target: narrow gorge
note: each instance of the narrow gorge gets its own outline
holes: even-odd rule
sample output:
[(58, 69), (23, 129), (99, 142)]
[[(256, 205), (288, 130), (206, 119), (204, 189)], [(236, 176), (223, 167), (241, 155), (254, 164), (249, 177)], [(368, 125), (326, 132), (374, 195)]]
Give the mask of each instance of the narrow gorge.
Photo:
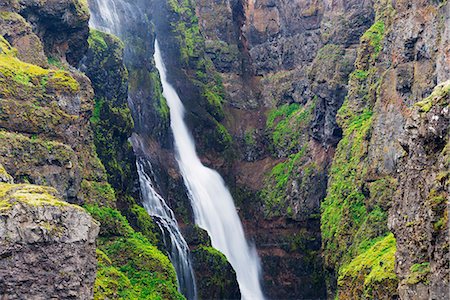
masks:
[(0, 299), (404, 299), (450, 299), (449, 206), (450, 154), (449, 131), (450, 107), (450, 2), (443, 0), (0, 0)]

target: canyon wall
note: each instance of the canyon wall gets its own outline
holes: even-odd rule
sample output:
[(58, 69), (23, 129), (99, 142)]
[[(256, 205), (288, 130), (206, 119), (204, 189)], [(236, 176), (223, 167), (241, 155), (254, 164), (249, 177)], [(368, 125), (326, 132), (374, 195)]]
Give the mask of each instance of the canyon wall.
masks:
[(128, 139), (134, 127), (127, 101), (128, 95), (128, 72), (124, 64), (124, 46), (117, 37), (88, 29), (89, 11), (86, 1), (69, 0), (59, 1), (21, 1), (3, 1), (0, 5), (0, 176), (2, 182), (0, 190), (0, 261), (1, 267), (0, 295), (9, 299), (40, 298), (89, 299), (140, 299), (144, 297), (180, 299), (184, 298), (177, 289), (177, 281), (174, 268), (165, 254), (155, 246), (160, 243), (158, 233), (151, 218), (140, 204), (140, 196), (133, 150)]
[[(172, 80), (188, 109), (188, 119), (204, 163), (220, 171), (231, 189), (249, 238), (255, 242), (262, 260), (264, 284), (268, 296), (274, 298), (322, 298), (329, 297), (352, 298), (415, 297), (417, 292), (446, 298), (442, 291), (448, 286), (448, 265), (443, 264), (445, 253), (424, 244), (433, 243), (444, 249), (448, 247), (446, 207), (443, 199), (448, 197), (448, 180), (442, 169), (448, 137), (445, 116), (434, 116), (440, 127), (437, 138), (422, 142), (433, 146), (417, 180), (407, 170), (417, 163), (415, 156), (405, 144), (416, 131), (408, 128), (410, 122), (421, 124), (422, 120), (407, 121), (417, 108), (416, 103), (426, 100), (437, 85), (447, 80), (449, 63), (448, 32), (449, 4), (441, 1), (202, 1), (193, 1), (157, 1), (156, 33), (168, 37), (162, 42), (172, 74)], [(410, 185), (420, 178), (428, 183), (420, 189), (421, 199), (436, 198), (439, 203), (417, 207), (416, 214), (433, 215), (422, 221), (408, 213), (400, 216), (399, 207), (411, 206), (416, 190), (410, 191)], [(438, 271), (443, 284), (432, 283), (431, 266)], [(423, 247), (423, 257), (413, 258), (415, 246)], [(443, 98), (449, 99), (445, 89), (441, 87)], [(422, 232), (414, 238), (407, 233)], [(431, 183), (436, 175), (440, 183)], [(440, 104), (445, 111), (446, 100)]]
[[(104, 29), (118, 36), (88, 28), (89, 8), (95, 19), (100, 17), (102, 2), (70, 0), (56, 1), (11, 0), (0, 3), (0, 258), (1, 272), (0, 293), (14, 299), (39, 292), (57, 297), (72, 298), (82, 295), (97, 299), (157, 297), (180, 300), (175, 271), (165, 253), (160, 230), (142, 206), (135, 158), (146, 158), (156, 188), (173, 210), (191, 251), (201, 299), (240, 297), (235, 274), (225, 257), (212, 247), (206, 232), (195, 225), (192, 209), (175, 159), (168, 112), (153, 58), (155, 37), (160, 42), (170, 79), (186, 105), (186, 117), (203, 163), (219, 171), (230, 189), (249, 240), (255, 244), (261, 259), (264, 290), (268, 298), (282, 299), (381, 299), (448, 299), (449, 280), (448, 227), (450, 55), (449, 41), (450, 3), (438, 0), (322, 0), (194, 0), (114, 1), (120, 21)], [(32, 260), (34, 277), (26, 272)], [(63, 274), (55, 271), (63, 264)], [(37, 292), (36, 285), (46, 287)]]

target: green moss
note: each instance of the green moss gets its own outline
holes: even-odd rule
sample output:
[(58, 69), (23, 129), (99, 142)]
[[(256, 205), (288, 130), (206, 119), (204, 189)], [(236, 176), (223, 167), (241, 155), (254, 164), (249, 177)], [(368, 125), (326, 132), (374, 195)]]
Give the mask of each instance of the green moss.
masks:
[(8, 173), (2, 164), (0, 162), (0, 182), (11, 183), (13, 182), (13, 177), (10, 175)]
[(134, 168), (134, 160), (132, 148), (128, 140), (134, 126), (130, 111), (126, 104), (115, 106), (102, 98), (96, 100), (92, 116), (90, 120), (94, 133), (94, 140), (97, 154), (103, 163), (107, 171), (108, 176), (108, 180), (115, 189), (119, 189), (118, 194), (121, 195), (131, 190), (132, 172)]
[(79, 90), (80, 86), (78, 82), (72, 77), (71, 77), (69, 73), (64, 71), (56, 71), (49, 74), (49, 82), (56, 88), (65, 91), (77, 92)]
[(33, 165), (37, 166), (47, 164), (50, 157), (53, 164), (57, 165), (70, 167), (72, 165), (71, 161), (75, 158), (75, 153), (72, 148), (62, 143), (53, 141), (44, 140), (36, 136), (34, 137), (29, 137), (24, 135), (0, 130), (0, 155), (5, 159), (11, 160), (14, 159), (15, 167), (26, 165), (28, 166)]
[[(4, 95), (12, 95), (16, 92), (15, 89), (37, 88), (39, 90), (45, 91), (48, 86), (63, 92), (77, 92), (79, 89), (79, 83), (67, 72), (59, 70), (47, 70), (35, 65), (29, 64), (21, 61), (15, 57), (15, 53), (7, 41), (3, 37), (0, 43), (2, 51), (0, 55), (0, 72), (3, 76), (0, 77), (0, 83), (2, 84), (2, 88), (0, 88), (0, 93)], [(45, 86), (42, 85), (45, 81)]]
[(0, 11), (0, 19), (1, 19), (5, 21), (14, 21), (22, 17), (16, 13), (8, 11)]
[(424, 262), (422, 263), (417, 263), (411, 266), (410, 269), (410, 273), (407, 278), (406, 282), (411, 285), (417, 284), (421, 282), (425, 284), (429, 284), (428, 277), (428, 276), (430, 272), (430, 263), (428, 262)]
[(98, 266), (94, 298), (101, 299), (107, 296), (117, 299), (184, 299), (177, 290), (177, 284), (175, 270), (166, 256), (151, 244), (149, 240), (140, 233), (133, 231), (126, 218), (117, 210), (107, 207), (102, 207), (95, 205), (86, 205), (86, 209), (100, 224), (100, 234), (97, 254)]
[(249, 129), (247, 129), (244, 135), (244, 142), (246, 146), (248, 146), (252, 147), (256, 145), (256, 138), (255, 140), (256, 130), (253, 128)]
[(103, 101), (102, 99), (98, 100), (96, 98), (95, 102), (94, 109), (92, 113), (92, 117), (90, 118), (90, 122), (94, 124), (95, 125), (99, 123), (100, 119), (100, 117), (101, 109), (104, 103), (104, 99)]
[(336, 117), (339, 125), (343, 131), (343, 136), (337, 147), (334, 159), (329, 172), (327, 195), (321, 205), (321, 225), (323, 254), (326, 267), (339, 274), (338, 297), (349, 298), (379, 299), (398, 294), (396, 290), (398, 282), (394, 272), (395, 239), (387, 227), (387, 213), (396, 189), (397, 181), (389, 176), (380, 174), (373, 169), (368, 157), (369, 153), (368, 149), (372, 134), (372, 124), (375, 117), (373, 107), (380, 97), (384, 83), (384, 69), (378, 66), (376, 61), (382, 50), (386, 27), (393, 15), (392, 8), (388, 2), (376, 6), (376, 22), (361, 36), (357, 59), (355, 63), (356, 69), (349, 77), (349, 93)]
[(96, 278), (94, 286), (94, 299), (98, 300), (107, 299), (136, 299), (137, 296), (130, 281), (128, 277), (112, 265), (110, 258), (104, 252), (99, 249), (96, 249), (97, 259), (98, 263), (97, 268)]
[(157, 234), (158, 229), (157, 229), (155, 224), (154, 222), (146, 210), (142, 207), (136, 204), (132, 205), (131, 210), (132, 214), (136, 217), (136, 224), (142, 234), (154, 245), (156, 245), (159, 241), (159, 234)]
[(175, 0), (169, 0), (168, 3), (171, 10), (178, 16), (178, 20), (171, 24), (173, 32), (175, 33), (178, 40), (181, 59), (187, 66), (191, 57), (199, 57), (197, 45), (203, 42), (198, 23), (198, 19), (195, 14), (194, 5), (188, 0), (179, 1)]
[(372, 111), (366, 110), (359, 115), (353, 117), (344, 131), (344, 135), (337, 148), (335, 157), (330, 172), (330, 180), (327, 196), (322, 204), (322, 224), (321, 228), (327, 252), (331, 261), (336, 262), (348, 246), (340, 245), (340, 252), (336, 251), (336, 242), (343, 243), (347, 243), (344, 241), (339, 241), (339, 235), (346, 233), (347, 235), (349, 230), (354, 231), (362, 224), (367, 212), (364, 204), (365, 198), (360, 189), (361, 181), (366, 172), (365, 166), (360, 163), (367, 151), (367, 141), (366, 137), (371, 127), (372, 121)]
[(171, 27), (177, 42), (180, 55), (180, 61), (184, 68), (188, 69), (189, 77), (192, 82), (198, 89), (202, 97), (202, 100), (205, 101), (204, 106), (211, 115), (218, 121), (222, 121), (224, 117), (223, 106), (226, 94), (222, 83), (221, 76), (217, 73), (211, 60), (205, 52), (206, 47), (204, 39), (200, 32), (198, 21), (195, 10), (195, 3), (189, 0), (178, 1), (176, 0), (168, 0), (169, 7), (173, 14), (173, 22), (171, 22)]
[(216, 123), (217, 136), (217, 140), (218, 140), (220, 145), (224, 148), (225, 148), (230, 146), (232, 142), (232, 138), (230, 134), (226, 128), (220, 123)]
[(276, 216), (293, 213), (289, 213), (290, 208), (286, 200), (288, 191), (288, 183), (300, 176), (305, 177), (311, 174), (307, 174), (312, 170), (305, 167), (306, 172), (301, 172), (299, 168), (302, 166), (303, 162), (302, 160), (307, 150), (305, 145), (298, 153), (290, 155), (285, 161), (276, 165), (266, 176), (264, 188), (261, 192), (261, 196), (264, 202), (266, 217)]
[(63, 63), (61, 62), (59, 58), (54, 58), (56, 57), (49, 56), (48, 59), (48, 64), (51, 66), (56, 67), (56, 68), (61, 70), (65, 69), (65, 67)]
[(382, 49), (382, 43), (381, 43), (384, 37), (385, 27), (384, 21), (380, 20), (379, 20), (373, 24), (363, 35), (361, 38), (361, 42), (364, 43), (369, 43), (373, 50), (371, 57), (374, 61), (377, 58)]
[(235, 286), (235, 274), (225, 256), (219, 251), (212, 247), (203, 245), (198, 247), (191, 252), (193, 258), (194, 264), (203, 270), (197, 273), (197, 287), (200, 293), (205, 293), (205, 290), (209, 298), (219, 299), (230, 298), (225, 296), (230, 294), (232, 292), (226, 289)]
[(95, 205), (86, 205), (86, 209), (100, 224), (100, 234), (97, 254), (99, 265), (96, 282), (95, 291), (95, 299), (102, 299), (106, 294), (116, 299), (184, 299), (182, 295), (178, 292), (175, 271), (168, 258), (154, 246), (141, 233), (135, 232), (126, 219), (119, 211), (108, 207), (102, 207)]
[(367, 79), (368, 75), (368, 71), (360, 70), (356, 70), (352, 73), (352, 77), (353, 76), (358, 79), (360, 80), (364, 80)]
[(155, 109), (163, 120), (168, 121), (169, 119), (170, 113), (168, 105), (166, 100), (162, 94), (162, 87), (160, 81), (159, 73), (155, 72), (151, 72), (150, 75), (151, 80), (154, 91), (154, 95), (156, 99), (154, 99), (153, 104)]
[(228, 261), (226, 257), (223, 253), (216, 249), (212, 247), (208, 246), (203, 246), (203, 245), (196, 249), (196, 251), (201, 251), (205, 252), (205, 254), (209, 256), (214, 257), (214, 259), (220, 261), (217, 263), (224, 264), (228, 264)]
[(164, 255), (155, 247), (150, 244), (144, 237), (139, 234), (135, 234), (132, 238), (119, 238), (103, 247), (105, 251), (120, 271), (128, 277), (137, 296), (135, 299), (185, 299), (177, 290), (175, 271), (168, 258)]
[(450, 89), (450, 81), (447, 81), (435, 87), (435, 88), (430, 96), (421, 101), (416, 103), (415, 106), (418, 107), (420, 112), (425, 113), (429, 112), (434, 105), (439, 105), (437, 104), (444, 106), (448, 105), (449, 101)]
[(95, 51), (107, 51), (108, 49), (108, 45), (105, 40), (105, 36), (106, 34), (100, 31), (91, 28), (88, 40), (89, 47)]
[(294, 153), (300, 150), (303, 145), (303, 143), (307, 141), (307, 136), (303, 133), (307, 132), (307, 128), (312, 118), (312, 113), (315, 107), (315, 101), (311, 101), (307, 106), (302, 106), (297, 103), (283, 105), (269, 112), (266, 123), (267, 131), (271, 132), (272, 144), (273, 151), (276, 153), (280, 153), (280, 152), (288, 154)]
[(217, 93), (214, 93), (212, 90), (206, 89), (203, 94), (203, 98), (204, 96), (208, 102), (208, 103), (212, 108), (213, 111), (222, 111), (222, 107), (223, 99), (221, 95)]
[(96, 278), (94, 286), (94, 300), (113, 299), (138, 299), (138, 295), (136, 294), (130, 281), (128, 277), (116, 268), (111, 266), (103, 266), (99, 264), (97, 268)]
[(77, 15), (86, 20), (88, 20), (90, 15), (89, 13), (89, 9), (88, 0), (73, 0), (74, 8), (75, 6), (75, 11), (77, 14)]
[(265, 176), (264, 187), (261, 192), (261, 196), (264, 202), (265, 212), (266, 216), (278, 216), (283, 215), (294, 216), (294, 211), (287, 201), (291, 183), (295, 180), (299, 184), (302, 191), (307, 182), (312, 174), (316, 172), (314, 164), (307, 164), (307, 160), (303, 159), (307, 150), (307, 144), (309, 137), (306, 133), (310, 124), (315, 106), (315, 99), (314, 99), (304, 106), (297, 103), (285, 104), (270, 111), (267, 117), (266, 126), (266, 130), (271, 136), (271, 149), (277, 156), (286, 157), (286, 160), (278, 164)]
[(114, 209), (107, 207), (101, 207), (97, 205), (85, 205), (85, 209), (101, 224), (100, 231), (100, 236), (104, 237), (108, 237), (121, 236), (127, 237), (132, 235), (134, 231), (129, 224), (125, 217), (118, 211)]
[[(0, 35), (0, 50), (1, 50), (0, 54), (6, 55), (14, 57), (17, 55), (17, 50), (12, 47), (9, 43), (4, 37)], [(8, 14), (9, 13), (5, 12), (6, 13)], [(3, 11), (2, 13), (4, 14)], [(3, 19), (3, 14), (2, 17)]]
[(390, 233), (365, 251), (354, 258), (351, 262), (340, 269), (338, 283), (341, 287), (346, 286), (345, 289), (352, 286), (357, 278), (364, 278), (364, 282), (362, 287), (357, 287), (357, 289), (361, 289), (362, 295), (365, 297), (373, 298), (373, 293), (375, 293), (380, 289), (387, 289), (395, 291), (397, 287), (397, 278), (394, 270), (395, 264), (396, 241), (392, 233)]
[(23, 184), (14, 184), (0, 183), (0, 212), (7, 210), (11, 208), (18, 203), (22, 203), (26, 204), (30, 206), (42, 206), (46, 205), (53, 206), (68, 206), (80, 209), (79, 207), (60, 200), (56, 197), (57, 191), (51, 187), (47, 187), (35, 185)]

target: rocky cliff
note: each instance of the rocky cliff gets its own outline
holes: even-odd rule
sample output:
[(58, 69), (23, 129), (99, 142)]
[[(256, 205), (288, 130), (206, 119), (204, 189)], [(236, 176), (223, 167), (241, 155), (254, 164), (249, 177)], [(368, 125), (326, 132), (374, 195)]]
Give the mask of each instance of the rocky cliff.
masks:
[[(205, 232), (194, 225), (193, 211), (175, 160), (168, 111), (152, 57), (155, 37), (159, 37), (170, 79), (187, 107), (187, 119), (203, 162), (219, 171), (232, 192), (248, 237), (255, 244), (262, 261), (264, 291), (269, 299), (448, 299), (449, 279), (448, 247), (449, 145), (450, 3), (440, 0), (322, 0), (195, 0), (113, 1), (120, 22), (109, 24), (102, 18), (102, 1), (63, 0), (59, 1), (10, 0), (0, 3), (0, 182), (0, 257), (1, 275), (0, 294), (19, 299), (40, 293), (58, 298), (133, 299), (148, 298), (183, 299), (177, 290), (176, 273), (165, 253), (160, 231), (141, 205), (135, 159), (145, 158), (156, 189), (168, 202), (191, 249), (200, 299), (240, 297), (235, 274), (225, 257), (213, 248)], [(95, 26), (118, 36), (88, 29), (89, 4)]]
[(133, 127), (133, 122), (127, 103), (128, 73), (123, 62), (123, 44), (116, 37), (88, 29), (89, 11), (86, 1), (24, 1), (5, 1), (0, 4), (0, 153), (1, 178), (2, 184), (0, 198), (1, 221), (0, 225), (1, 265), (0, 295), (9, 299), (39, 298), (90, 299), (141, 299), (147, 297), (170, 299), (184, 299), (177, 289), (177, 281), (174, 269), (166, 255), (155, 246), (159, 243), (156, 229), (149, 215), (140, 204), (135, 159), (129, 138)]
[(95, 242), (99, 229), (98, 223), (86, 212), (81, 208), (57, 199), (57, 191), (52, 188), (32, 185), (0, 183), (0, 262), (1, 268), (0, 275), (0, 294), (6, 299), (17, 299), (34, 298), (38, 299), (53, 298), (75, 299), (82, 298), (86, 299), (92, 298), (96, 267)]
[[(445, 254), (423, 245), (432, 242), (447, 250), (448, 240), (445, 234), (434, 233), (433, 224), (445, 233), (447, 227), (445, 201), (448, 184), (437, 169), (444, 168), (438, 157), (446, 142), (446, 133), (439, 131), (442, 140), (428, 138), (421, 143), (433, 145), (422, 168), (420, 177), (429, 182), (438, 172), (441, 186), (433, 187), (431, 182), (421, 188), (422, 199), (436, 196), (440, 205), (417, 208), (416, 213), (434, 217), (421, 218), (420, 231), (408, 217), (400, 223), (399, 207), (412, 205), (414, 191), (407, 191), (408, 181), (417, 182), (406, 168), (418, 163), (405, 144), (413, 133), (407, 120), (416, 108), (415, 104), (428, 97), (436, 85), (448, 79), (449, 54), (448, 49), (449, 4), (445, 1), (200, 1), (156, 1), (156, 33), (165, 37), (162, 46), (166, 53), (172, 80), (189, 111), (187, 116), (204, 163), (220, 170), (232, 190), (249, 237), (255, 241), (261, 258), (267, 295), (274, 298), (321, 298), (338, 296), (343, 299), (400, 297), (446, 297), (441, 291), (449, 285), (447, 279), (441, 285), (429, 282), (430, 266), (434, 265), (441, 278), (448, 277), (448, 265), (441, 265)], [(416, 247), (423, 247), (423, 259), (413, 258)], [(435, 116), (436, 121), (447, 130), (445, 117)], [(412, 239), (408, 233), (422, 232)], [(437, 171), (429, 170), (433, 164)]]

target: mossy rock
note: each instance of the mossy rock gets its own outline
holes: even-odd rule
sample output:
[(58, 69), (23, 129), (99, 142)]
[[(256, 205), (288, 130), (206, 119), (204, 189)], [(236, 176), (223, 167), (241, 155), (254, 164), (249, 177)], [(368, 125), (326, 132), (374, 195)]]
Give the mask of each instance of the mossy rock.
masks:
[(221, 252), (210, 246), (204, 246), (202, 245), (193, 250), (192, 254), (194, 269), (196, 276), (197, 288), (200, 299), (239, 299), (241, 295), (236, 279), (236, 274), (226, 258)]
[(0, 11), (0, 35), (6, 36), (11, 44), (17, 49), (17, 55), (20, 60), (47, 68), (47, 59), (44, 53), (43, 46), (39, 38), (32, 30), (32, 26), (20, 15), (18, 13), (6, 11)]
[(0, 182), (7, 183), (15, 183), (12, 181), (14, 181), (12, 176), (7, 173), (9, 172), (7, 172), (2, 164), (0, 164)]
[(58, 199), (57, 198), (57, 191), (50, 187), (39, 186), (35, 185), (23, 184), (10, 184), (0, 183), (0, 210), (5, 211), (11, 208), (18, 203), (23, 203), (30, 206), (43, 206), (47, 205), (56, 206), (66, 206), (75, 207), (78, 209), (82, 209), (74, 205), (69, 204)]
[(398, 279), (394, 271), (396, 247), (396, 241), (392, 233), (381, 239), (372, 246), (362, 253), (354, 258), (351, 262), (340, 269), (338, 282), (339, 290), (339, 299), (359, 299), (363, 298), (368, 299), (378, 299), (382, 298), (386, 295), (393, 296), (397, 294)]
[(424, 113), (428, 113), (434, 105), (448, 106), (450, 101), (450, 81), (447, 81), (442, 83), (435, 87), (431, 95), (421, 101), (416, 103), (415, 106), (419, 108), (419, 112)]
[(101, 299), (107, 294), (114, 299), (156, 299), (185, 299), (177, 290), (177, 283), (175, 270), (168, 257), (150, 243), (148, 239), (140, 233), (135, 232), (126, 219), (119, 211), (108, 207), (100, 207), (96, 205), (89, 205), (85, 207), (100, 224), (100, 235), (97, 254), (99, 263), (94, 298)]

